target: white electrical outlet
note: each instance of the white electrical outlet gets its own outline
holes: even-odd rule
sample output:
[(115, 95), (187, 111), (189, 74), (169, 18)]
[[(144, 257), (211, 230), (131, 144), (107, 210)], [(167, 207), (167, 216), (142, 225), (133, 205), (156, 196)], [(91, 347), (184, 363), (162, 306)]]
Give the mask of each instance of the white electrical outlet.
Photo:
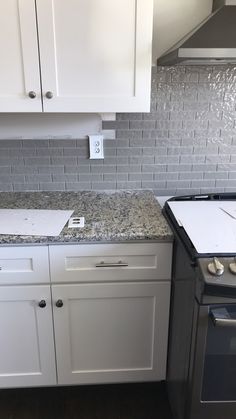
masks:
[(104, 159), (103, 140), (103, 135), (89, 135), (89, 143), (90, 159)]
[(68, 222), (68, 228), (80, 228), (84, 227), (85, 221), (84, 217), (71, 217)]

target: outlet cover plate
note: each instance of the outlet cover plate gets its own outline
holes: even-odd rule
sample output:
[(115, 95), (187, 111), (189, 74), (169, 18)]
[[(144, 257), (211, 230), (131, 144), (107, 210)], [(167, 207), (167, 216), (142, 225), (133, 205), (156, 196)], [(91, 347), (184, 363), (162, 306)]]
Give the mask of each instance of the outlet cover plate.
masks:
[(85, 221), (84, 217), (71, 217), (68, 222), (68, 228), (80, 228), (84, 227)]
[(103, 135), (89, 135), (89, 145), (90, 159), (104, 159), (103, 139)]

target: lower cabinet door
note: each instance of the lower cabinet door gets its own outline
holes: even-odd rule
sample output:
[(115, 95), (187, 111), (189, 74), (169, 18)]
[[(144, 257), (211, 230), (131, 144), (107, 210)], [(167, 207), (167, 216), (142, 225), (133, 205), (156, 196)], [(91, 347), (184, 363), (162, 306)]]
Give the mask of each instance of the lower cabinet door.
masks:
[(170, 283), (166, 281), (155, 283), (137, 283), (53, 285), (52, 289), (58, 378), (58, 384), (95, 383), (103, 383), (160, 380), (165, 379), (170, 289)]
[(0, 286), (0, 387), (4, 388), (15, 387), (50, 385), (56, 384), (55, 352), (54, 349), (50, 286), (25, 286)]

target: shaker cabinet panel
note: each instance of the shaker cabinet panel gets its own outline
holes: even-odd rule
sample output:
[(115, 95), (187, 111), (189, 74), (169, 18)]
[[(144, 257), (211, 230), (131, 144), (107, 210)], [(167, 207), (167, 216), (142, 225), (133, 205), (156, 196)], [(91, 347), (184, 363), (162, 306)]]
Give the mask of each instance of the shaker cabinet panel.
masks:
[(38, 21), (43, 104), (45, 112), (99, 112), (148, 111), (150, 103), (151, 44), (152, 40), (152, 0), (37, 0), (37, 15)]
[(0, 2), (0, 53), (1, 57), (0, 84), (0, 112), (42, 112), (40, 77), (39, 64), (37, 33), (35, 9), (35, 3), (31, 0), (8, 0)]
[(0, 387), (19, 387), (45, 385), (52, 385), (56, 384), (56, 373), (53, 334), (50, 288), (49, 286), (1, 286), (0, 291)]
[(0, 2), (0, 45), (1, 61), (0, 94), (0, 112), (110, 112), (127, 112), (150, 111), (151, 61), (153, 0), (9, 0)]
[(154, 283), (99, 284), (52, 285), (52, 290), (58, 377), (58, 384), (106, 383), (136, 381), (161, 380), (165, 378), (168, 315), (170, 284), (166, 282)]
[(0, 247), (0, 285), (23, 284), (33, 284), (48, 283), (50, 282), (49, 269), (48, 250), (47, 246), (11, 246), (7, 247)]
[(0, 251), (0, 388), (51, 385), (95, 384), (102, 383), (154, 381), (165, 379), (166, 367), (170, 290), (171, 243), (110, 244), (70, 245), (49, 245), (49, 260), (48, 256), (48, 246), (1, 246)]

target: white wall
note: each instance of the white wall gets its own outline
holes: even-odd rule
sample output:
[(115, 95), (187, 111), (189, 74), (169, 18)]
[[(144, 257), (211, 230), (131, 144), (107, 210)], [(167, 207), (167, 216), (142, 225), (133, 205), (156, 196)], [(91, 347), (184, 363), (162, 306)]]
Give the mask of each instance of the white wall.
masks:
[(0, 139), (18, 139), (22, 138), (26, 139), (65, 138), (85, 138), (87, 135), (92, 134), (102, 133), (102, 127), (101, 116), (97, 114), (29, 114), (25, 113), (13, 114), (0, 114)]
[(199, 23), (211, 13), (212, 7), (212, 0), (154, 0), (154, 25), (153, 48), (153, 64), (156, 64), (156, 59), (170, 48), (189, 32)]

